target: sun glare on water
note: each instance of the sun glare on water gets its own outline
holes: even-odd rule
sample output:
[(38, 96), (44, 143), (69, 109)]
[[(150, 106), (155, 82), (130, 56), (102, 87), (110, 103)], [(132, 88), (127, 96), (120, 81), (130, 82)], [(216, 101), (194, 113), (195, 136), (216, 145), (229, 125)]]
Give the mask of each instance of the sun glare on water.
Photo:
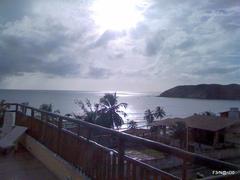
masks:
[(93, 4), (91, 9), (92, 11), (93, 19), (96, 24), (100, 29), (105, 30), (115, 30), (119, 31), (123, 30), (127, 30), (136, 26), (136, 24), (142, 20), (144, 18), (142, 13), (141, 6), (143, 5), (143, 1), (139, 0), (96, 0)]

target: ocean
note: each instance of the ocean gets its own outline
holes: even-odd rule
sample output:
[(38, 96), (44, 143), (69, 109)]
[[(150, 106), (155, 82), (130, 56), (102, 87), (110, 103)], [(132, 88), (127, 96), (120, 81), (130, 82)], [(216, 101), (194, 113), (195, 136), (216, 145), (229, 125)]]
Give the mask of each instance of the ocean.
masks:
[[(217, 114), (220, 112), (228, 110), (232, 107), (236, 107), (240, 108), (240, 100), (209, 100), (191, 99), (175, 98), (157, 97), (158, 93), (148, 93), (126, 92), (117, 92), (118, 101), (128, 103), (128, 108), (127, 106), (126, 112), (128, 115), (124, 122), (127, 122), (127, 119), (136, 121), (141, 126), (145, 125), (145, 121), (143, 118), (145, 109), (149, 109), (153, 110), (157, 106), (163, 107), (166, 113), (166, 117), (185, 117), (198, 113), (209, 111), (213, 112)], [(67, 113), (80, 113), (80, 108), (75, 104), (75, 100), (81, 100), (85, 101), (87, 97), (92, 103), (96, 102), (107, 92), (83, 91), (42, 90), (0, 90), (0, 100), (4, 99), (8, 102), (16, 103), (29, 102), (29, 105), (38, 108), (42, 103), (49, 104), (53, 104), (53, 110), (60, 110), (61, 114), (63, 115)]]

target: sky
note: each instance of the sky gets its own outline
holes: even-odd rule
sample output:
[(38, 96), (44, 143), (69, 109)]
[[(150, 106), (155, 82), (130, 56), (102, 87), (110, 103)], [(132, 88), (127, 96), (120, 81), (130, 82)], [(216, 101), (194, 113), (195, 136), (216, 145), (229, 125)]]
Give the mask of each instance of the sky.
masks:
[(151, 91), (160, 92), (178, 85), (188, 84), (217, 83), (223, 84), (240, 83), (240, 0), (205, 0), (199, 1), (187, 0), (183, 1), (175, 0), (75, 0), (34, 0), (0, 0), (0, 89), (46, 89), (107, 91), (135, 91), (140, 92)]

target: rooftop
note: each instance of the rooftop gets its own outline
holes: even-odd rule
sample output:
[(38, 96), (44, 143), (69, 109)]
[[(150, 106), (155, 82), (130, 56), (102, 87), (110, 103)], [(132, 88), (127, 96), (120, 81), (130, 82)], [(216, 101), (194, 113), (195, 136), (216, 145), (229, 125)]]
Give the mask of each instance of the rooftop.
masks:
[(229, 120), (231, 119), (215, 116), (198, 115), (194, 115), (186, 118), (170, 118), (158, 121), (152, 123), (152, 126), (162, 126), (160, 125), (166, 126), (170, 126), (179, 121), (185, 122), (187, 127), (201, 129), (211, 131), (217, 131), (231, 126), (235, 124), (240, 124), (240, 120)]

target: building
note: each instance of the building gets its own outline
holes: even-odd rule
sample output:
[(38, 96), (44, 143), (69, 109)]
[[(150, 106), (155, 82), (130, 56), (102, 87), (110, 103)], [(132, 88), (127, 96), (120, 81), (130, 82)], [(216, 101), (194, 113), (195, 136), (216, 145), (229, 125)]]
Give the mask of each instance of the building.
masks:
[(220, 112), (220, 117), (224, 117), (232, 119), (236, 119), (234, 120), (239, 119), (240, 119), (240, 113), (239, 108), (235, 107), (232, 108), (231, 107), (229, 111)]
[(228, 118), (215, 116), (198, 115), (194, 115), (186, 118), (175, 118), (167, 119), (159, 121), (152, 123), (152, 127), (156, 128), (158, 133), (162, 134), (164, 136), (171, 134), (171, 130), (174, 125), (178, 122), (184, 122), (186, 125), (188, 137), (186, 137), (186, 139), (188, 138), (188, 143), (193, 142), (201, 144), (203, 144), (216, 147), (220, 145), (228, 142), (227, 139), (227, 135), (232, 132), (232, 130), (238, 131), (238, 129), (240, 122), (239, 120), (233, 120)]

